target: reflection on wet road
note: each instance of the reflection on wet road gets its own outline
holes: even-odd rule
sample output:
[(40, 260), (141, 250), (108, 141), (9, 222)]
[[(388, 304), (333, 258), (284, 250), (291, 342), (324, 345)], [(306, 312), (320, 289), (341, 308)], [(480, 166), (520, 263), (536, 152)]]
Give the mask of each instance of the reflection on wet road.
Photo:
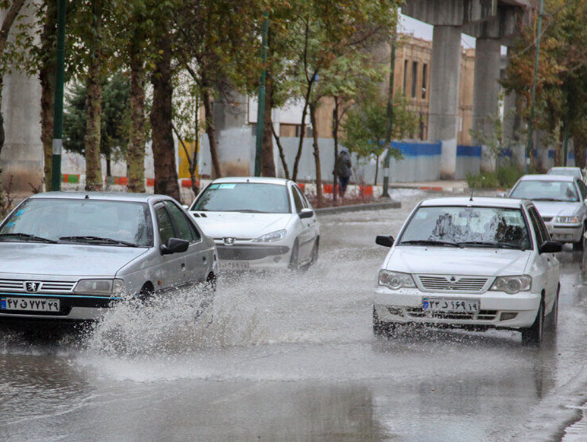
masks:
[(521, 347), (519, 333), (506, 331), (476, 332), (403, 329), (395, 338), (374, 338), (371, 327), (371, 295), (376, 273), (387, 250), (374, 244), (375, 234), (396, 234), (409, 211), (424, 194), (403, 192), (403, 209), (322, 216), (321, 262), (305, 274), (232, 277), (220, 282), (213, 315), (194, 322), (195, 311), (190, 292), (158, 301), (146, 309), (123, 305), (111, 312), (104, 322), (84, 337), (67, 335), (56, 342), (29, 340), (17, 332), (6, 332), (0, 340), (0, 440), (7, 441), (264, 441), (498, 441), (532, 439), (532, 428), (550, 434), (561, 427), (537, 417), (536, 411), (550, 403), (563, 406), (574, 380), (581, 380), (582, 361), (586, 361), (585, 291), (580, 270), (581, 254), (568, 249), (560, 255), (563, 272), (558, 336), (549, 336), (542, 350)]

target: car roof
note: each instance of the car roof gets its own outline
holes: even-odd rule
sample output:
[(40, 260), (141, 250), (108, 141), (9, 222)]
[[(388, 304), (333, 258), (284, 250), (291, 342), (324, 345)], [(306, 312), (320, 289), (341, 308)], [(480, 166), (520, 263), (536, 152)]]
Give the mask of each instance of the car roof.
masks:
[(47, 199), (51, 198), (62, 199), (91, 199), (116, 201), (139, 202), (147, 202), (152, 199), (158, 199), (162, 198), (171, 199), (170, 197), (164, 195), (140, 193), (120, 192), (82, 192), (78, 191), (72, 192), (66, 192), (63, 191), (59, 192), (53, 192), (39, 193), (31, 196), (30, 199)]
[(533, 174), (529, 175), (525, 175), (519, 179), (522, 181), (573, 181), (578, 177), (568, 175), (538, 174)]
[(260, 183), (269, 184), (286, 185), (290, 180), (282, 178), (264, 177), (252, 177), (225, 177), (216, 179), (212, 182), (213, 184), (222, 183)]
[(581, 171), (581, 168), (579, 167), (571, 167), (555, 166), (548, 170), (576, 170)]
[(466, 197), (445, 197), (428, 199), (421, 202), (421, 207), (450, 206), (477, 207), (492, 207), (515, 208), (519, 208), (526, 202), (525, 200), (510, 198), (486, 197), (472, 197), (468, 196)]

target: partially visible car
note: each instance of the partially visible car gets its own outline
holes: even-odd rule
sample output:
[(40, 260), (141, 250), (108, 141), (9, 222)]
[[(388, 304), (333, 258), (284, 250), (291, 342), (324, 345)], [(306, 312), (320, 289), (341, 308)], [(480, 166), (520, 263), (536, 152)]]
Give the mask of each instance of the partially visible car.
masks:
[(318, 260), (320, 237), (319, 225), (315, 212), (305, 196), (295, 182), (286, 179), (255, 177), (225, 177), (211, 182), (195, 199), (189, 210), (206, 234), (214, 239), (219, 255), (219, 268), (223, 271), (246, 271), (280, 269), (295, 269), (306, 268)]
[(547, 174), (552, 175), (574, 176), (583, 181), (585, 181), (585, 176), (582, 169), (579, 167), (554, 167), (548, 170)]
[[(0, 320), (49, 320), (65, 322), (97, 320), (102, 312), (126, 296), (147, 297), (156, 293), (207, 282), (213, 285), (217, 272), (217, 254), (214, 242), (203, 233), (194, 221), (175, 200), (168, 196), (122, 193), (74, 192), (49, 192), (32, 196), (18, 205), (0, 225)], [(194, 296), (194, 302), (205, 308), (212, 300), (212, 291), (208, 290), (205, 296)]]
[(532, 200), (535, 204), (547, 227), (553, 239), (563, 243), (572, 243), (575, 250), (581, 250), (583, 246), (583, 235), (587, 230), (587, 187), (583, 181), (575, 176), (553, 175), (524, 175), (513, 187), (507, 195), (511, 198), (519, 198)]
[(481, 330), (492, 328), (519, 330), (524, 344), (540, 344), (547, 319), (552, 330), (556, 328), (560, 287), (559, 276), (559, 263), (555, 255), (562, 247), (560, 243), (551, 241), (545, 226), (532, 202), (525, 200), (493, 198), (459, 198), (426, 199), (417, 205), (403, 226), (396, 241), (390, 236), (377, 236), (376, 243), (391, 248), (378, 272), (378, 284), (373, 297), (373, 329), (375, 334), (386, 334), (400, 325), (413, 324)]

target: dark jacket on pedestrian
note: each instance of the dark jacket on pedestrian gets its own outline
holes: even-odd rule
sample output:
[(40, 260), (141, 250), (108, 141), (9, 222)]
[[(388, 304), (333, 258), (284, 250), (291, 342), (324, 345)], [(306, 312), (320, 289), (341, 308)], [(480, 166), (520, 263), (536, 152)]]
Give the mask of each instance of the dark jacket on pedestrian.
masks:
[(352, 164), (350, 154), (346, 148), (342, 148), (337, 157), (335, 164), (335, 172), (338, 177), (346, 178), (352, 176)]

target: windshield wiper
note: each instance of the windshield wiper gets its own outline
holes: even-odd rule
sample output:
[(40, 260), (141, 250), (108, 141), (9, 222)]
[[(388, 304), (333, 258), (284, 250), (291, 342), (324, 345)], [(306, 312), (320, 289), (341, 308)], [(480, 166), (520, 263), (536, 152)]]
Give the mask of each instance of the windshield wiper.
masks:
[(436, 246), (434, 245), (445, 246), (450, 246), (462, 248), (464, 247), (459, 243), (451, 242), (447, 241), (431, 240), (406, 240), (408, 241), (403, 241), (399, 244), (423, 245), (429, 245)]
[(243, 213), (268, 213), (263, 211), (258, 210), (248, 209), (243, 209), (239, 210), (234, 210)]
[(33, 241), (45, 242), (48, 243), (56, 244), (59, 242), (54, 240), (37, 236), (32, 234), (22, 233), (1, 233), (0, 237), (12, 237), (26, 239)]
[(85, 242), (88, 243), (98, 243), (109, 244), (122, 245), (130, 247), (138, 247), (137, 244), (125, 241), (108, 238), (93, 236), (66, 236), (58, 238), (63, 241)]
[(526, 249), (516, 244), (508, 243), (495, 242), (479, 241), (469, 241), (465, 242), (460, 242), (461, 245), (466, 246), (477, 246), (484, 247), (497, 248), (518, 249), (523, 251)]

